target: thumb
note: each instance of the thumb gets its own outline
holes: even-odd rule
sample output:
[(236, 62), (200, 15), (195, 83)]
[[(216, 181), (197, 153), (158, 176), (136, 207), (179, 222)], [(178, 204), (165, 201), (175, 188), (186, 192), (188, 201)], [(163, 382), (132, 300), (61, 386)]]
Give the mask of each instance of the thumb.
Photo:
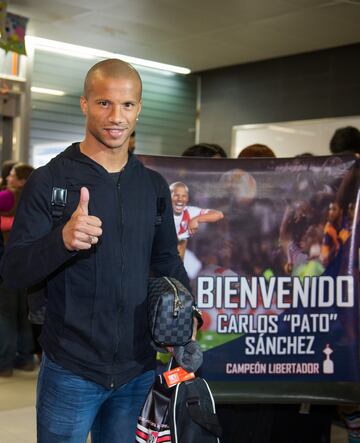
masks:
[(86, 187), (82, 187), (80, 191), (80, 198), (79, 203), (77, 209), (81, 211), (83, 215), (88, 215), (88, 206), (90, 197), (89, 192), (89, 191)]

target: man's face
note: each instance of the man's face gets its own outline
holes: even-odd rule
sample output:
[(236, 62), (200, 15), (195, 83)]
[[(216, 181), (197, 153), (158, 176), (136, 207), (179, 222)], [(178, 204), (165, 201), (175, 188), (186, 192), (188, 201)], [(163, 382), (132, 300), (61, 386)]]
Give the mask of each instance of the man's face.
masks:
[(336, 223), (341, 220), (340, 219), (342, 214), (342, 210), (341, 209), (337, 203), (330, 203), (328, 213), (328, 217), (329, 221), (333, 223)]
[(113, 149), (119, 149), (124, 147), (127, 151), (130, 136), (136, 125), (136, 119), (141, 109), (141, 86), (139, 81), (134, 77), (105, 77), (101, 75), (96, 75), (92, 80), (88, 92), (87, 97), (81, 97), (80, 102), (81, 108), (86, 118), (86, 132), (87, 142), (94, 143), (94, 147)]
[(311, 209), (308, 203), (304, 201), (300, 201), (296, 203), (294, 210), (294, 219), (295, 223), (299, 223), (302, 220), (306, 218), (309, 214), (311, 210)]
[(173, 210), (174, 214), (179, 215), (183, 212), (185, 206), (187, 205), (189, 198), (187, 190), (182, 186), (176, 186), (171, 193), (172, 202)]

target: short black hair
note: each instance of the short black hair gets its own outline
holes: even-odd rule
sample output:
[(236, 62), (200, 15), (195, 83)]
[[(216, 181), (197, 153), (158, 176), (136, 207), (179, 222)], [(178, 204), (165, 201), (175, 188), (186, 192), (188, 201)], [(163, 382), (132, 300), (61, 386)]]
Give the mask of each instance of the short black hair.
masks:
[(31, 165), (24, 163), (19, 163), (21, 162), (14, 164), (13, 168), (15, 172), (16, 176), (19, 180), (27, 180), (31, 174), (34, 170), (34, 169)]
[(207, 143), (199, 143), (201, 144), (196, 144), (187, 148), (182, 154), (182, 156), (191, 157), (206, 157), (211, 158), (217, 156), (219, 156), (223, 158), (227, 158), (227, 155), (224, 149), (220, 145)]
[(360, 153), (360, 131), (356, 127), (350, 126), (346, 126), (348, 127), (339, 128), (336, 130), (330, 141), (330, 150), (333, 154), (348, 153)]

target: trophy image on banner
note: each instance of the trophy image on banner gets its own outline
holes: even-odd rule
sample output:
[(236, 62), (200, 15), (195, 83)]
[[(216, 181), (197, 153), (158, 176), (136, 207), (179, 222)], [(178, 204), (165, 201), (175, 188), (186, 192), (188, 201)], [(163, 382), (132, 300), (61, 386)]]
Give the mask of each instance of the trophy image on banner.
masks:
[(330, 358), (330, 356), (333, 352), (333, 350), (331, 349), (329, 344), (326, 344), (326, 346), (323, 352), (326, 356), (326, 358), (323, 363), (323, 373), (326, 374), (333, 374), (334, 372), (334, 363)]

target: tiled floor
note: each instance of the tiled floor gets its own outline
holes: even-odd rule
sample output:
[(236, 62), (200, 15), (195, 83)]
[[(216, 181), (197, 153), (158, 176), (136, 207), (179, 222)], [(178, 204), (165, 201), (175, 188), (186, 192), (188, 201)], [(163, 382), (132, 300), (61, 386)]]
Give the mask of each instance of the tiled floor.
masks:
[(13, 377), (7, 378), (0, 378), (0, 441), (3, 443), (36, 443), (35, 418), (35, 395), (37, 371), (31, 372), (15, 371)]
[(347, 443), (348, 441), (348, 436), (346, 430), (341, 427), (332, 425), (331, 443)]
[[(28, 373), (16, 370), (12, 378), (0, 378), (0, 443), (36, 443), (35, 418), (35, 395), (37, 371)], [(332, 443), (347, 443), (347, 435), (345, 430), (337, 426), (332, 426)]]
[[(4, 378), (0, 377), (0, 443), (36, 443), (36, 425), (35, 402), (36, 382), (38, 370), (31, 372), (15, 371), (13, 376), (9, 378)], [(87, 443), (91, 443), (90, 438)]]

